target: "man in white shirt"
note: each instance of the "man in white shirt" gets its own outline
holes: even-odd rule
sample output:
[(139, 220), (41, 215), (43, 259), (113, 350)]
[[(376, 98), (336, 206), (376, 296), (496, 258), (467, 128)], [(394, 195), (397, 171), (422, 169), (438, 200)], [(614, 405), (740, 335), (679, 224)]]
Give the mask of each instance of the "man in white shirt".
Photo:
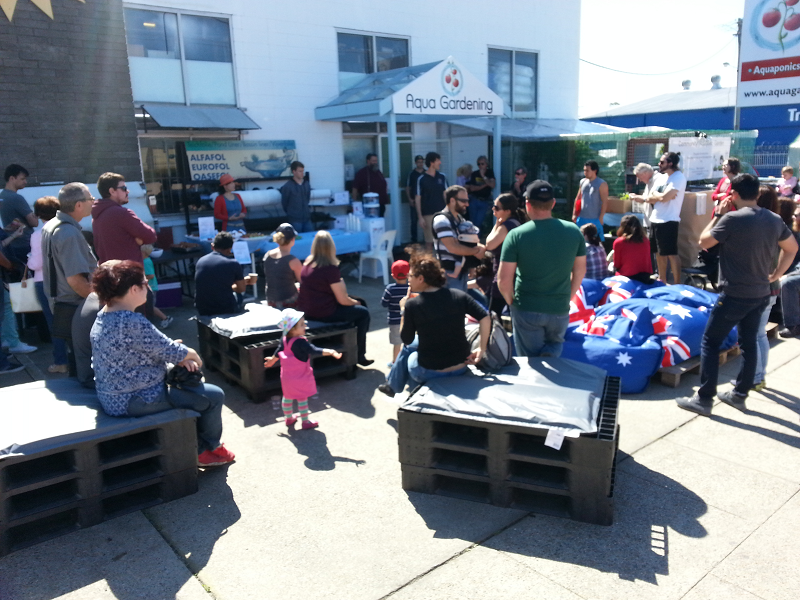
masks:
[(654, 207), (650, 219), (658, 251), (656, 256), (658, 268), (658, 278), (667, 285), (668, 281), (667, 272), (668, 265), (672, 272), (673, 284), (681, 283), (681, 269), (678, 251), (678, 232), (681, 210), (687, 183), (686, 177), (678, 168), (680, 157), (676, 152), (665, 152), (658, 163), (659, 172), (647, 200)]

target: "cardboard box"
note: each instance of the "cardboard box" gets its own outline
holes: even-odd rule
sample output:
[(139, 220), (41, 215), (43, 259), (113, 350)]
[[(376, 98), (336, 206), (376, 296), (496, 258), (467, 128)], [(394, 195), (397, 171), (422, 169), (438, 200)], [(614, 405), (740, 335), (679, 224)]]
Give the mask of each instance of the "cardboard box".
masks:
[(623, 214), (631, 212), (632, 203), (630, 199), (622, 200), (617, 197), (610, 197), (608, 198), (607, 213), (616, 213)]

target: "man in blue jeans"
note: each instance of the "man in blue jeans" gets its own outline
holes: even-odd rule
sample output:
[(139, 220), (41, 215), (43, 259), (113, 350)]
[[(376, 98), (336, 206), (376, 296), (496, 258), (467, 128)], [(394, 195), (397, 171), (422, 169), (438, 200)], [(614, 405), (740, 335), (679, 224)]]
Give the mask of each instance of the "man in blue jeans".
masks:
[[(11, 373), (20, 371), (25, 368), (16, 358), (8, 356), (5, 351), (0, 350), (0, 375), (7, 373)], [(0, 230), (0, 274), (5, 280), (6, 271), (13, 269), (13, 264), (5, 255), (4, 250), (7, 245), (5, 241), (12, 237), (4, 230)], [(0, 293), (0, 335), (2, 332), (2, 317), (4, 310), (4, 298), (5, 294)]]
[[(714, 216), (701, 235), (699, 244), (704, 250), (720, 244), (720, 293), (717, 303), (710, 313), (701, 346), (701, 386), (693, 396), (676, 399), (680, 408), (705, 416), (710, 416), (717, 389), (720, 346), (734, 326), (738, 326), (738, 333), (744, 359), (733, 390), (721, 393), (717, 396), (720, 400), (741, 411), (746, 411), (745, 400), (752, 386), (757, 365), (757, 336), (762, 314), (769, 301), (770, 283), (778, 280), (790, 265), (799, 246), (780, 216), (758, 206), (759, 180), (751, 174), (740, 174), (733, 179), (731, 196), (716, 207)], [(777, 267), (771, 270), (778, 246), (780, 251)]]
[(498, 275), (498, 288), (511, 309), (514, 342), (518, 356), (560, 356), (569, 319), (569, 301), (578, 290), (586, 271), (586, 251), (584, 237), (576, 225), (553, 217), (551, 212), (555, 204), (553, 187), (546, 181), (536, 180), (526, 190), (526, 211), (531, 220), (509, 232), (503, 244)]

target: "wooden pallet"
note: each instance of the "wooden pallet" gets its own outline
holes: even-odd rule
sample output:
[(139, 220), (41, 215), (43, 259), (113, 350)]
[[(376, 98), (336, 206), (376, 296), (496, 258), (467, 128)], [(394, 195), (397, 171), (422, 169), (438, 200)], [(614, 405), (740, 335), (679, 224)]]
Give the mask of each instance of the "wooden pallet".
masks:
[[(674, 388), (679, 386), (681, 375), (688, 373), (693, 374), (699, 373), (701, 360), (699, 356), (695, 356), (673, 366), (660, 368), (657, 372), (660, 374), (660, 380), (663, 385)], [(722, 365), (726, 363), (728, 359), (741, 355), (741, 348), (737, 345), (729, 349), (721, 351), (719, 355), (719, 364)]]

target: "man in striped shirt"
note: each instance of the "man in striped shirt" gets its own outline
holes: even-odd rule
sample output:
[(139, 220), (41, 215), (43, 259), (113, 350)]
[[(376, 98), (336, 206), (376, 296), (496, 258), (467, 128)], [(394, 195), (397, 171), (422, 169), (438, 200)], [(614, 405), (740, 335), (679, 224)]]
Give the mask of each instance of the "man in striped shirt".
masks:
[(474, 246), (462, 244), (459, 240), (459, 225), (465, 221), (463, 216), (466, 212), (469, 205), (469, 198), (467, 190), (461, 186), (454, 185), (445, 190), (446, 209), (435, 215), (433, 220), (434, 246), (436, 255), (447, 275), (447, 286), (452, 288), (459, 289), (466, 292), (469, 267), (465, 267), (465, 257), (474, 257), (478, 260), (482, 259), (486, 251), (485, 245), (478, 243)]

